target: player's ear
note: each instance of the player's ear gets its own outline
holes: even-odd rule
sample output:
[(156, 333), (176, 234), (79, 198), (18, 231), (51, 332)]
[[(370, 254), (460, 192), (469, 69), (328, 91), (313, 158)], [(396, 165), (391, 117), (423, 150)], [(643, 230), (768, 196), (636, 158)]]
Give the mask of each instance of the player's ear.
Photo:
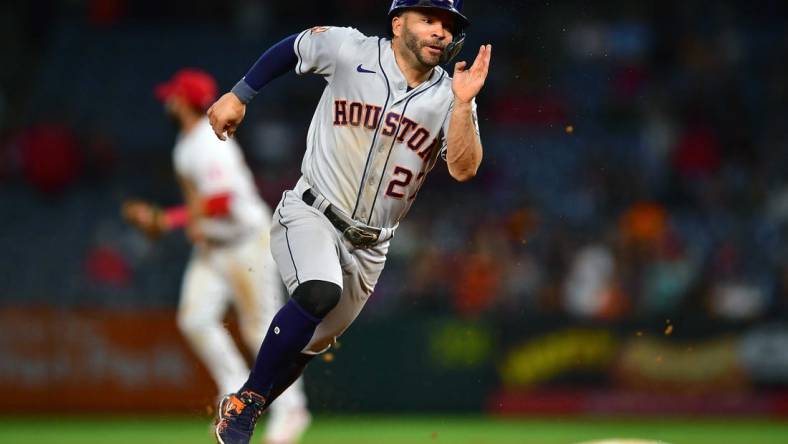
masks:
[(396, 14), (392, 19), (391, 24), (392, 34), (394, 37), (398, 37), (401, 35), (403, 23), (403, 18), (401, 14)]

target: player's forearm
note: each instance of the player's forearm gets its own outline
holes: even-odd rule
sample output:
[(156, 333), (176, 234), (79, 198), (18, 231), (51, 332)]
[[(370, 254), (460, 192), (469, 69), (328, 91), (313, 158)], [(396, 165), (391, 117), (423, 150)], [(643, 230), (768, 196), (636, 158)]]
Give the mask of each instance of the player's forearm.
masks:
[(178, 180), (180, 186), (185, 200), (185, 205), (168, 209), (165, 213), (165, 220), (176, 223), (173, 228), (182, 227), (191, 222), (207, 217), (225, 217), (230, 211), (231, 193), (227, 192), (204, 195), (200, 194), (194, 182), (186, 177), (179, 175)]
[(471, 103), (455, 103), (450, 119), (446, 158), (449, 171), (452, 177), (460, 182), (469, 180), (474, 177), (481, 163), (483, 152), (480, 140), (475, 128)]
[(247, 104), (263, 87), (276, 78), (295, 68), (297, 63), (297, 58), (294, 49), (294, 44), (298, 34), (294, 34), (282, 40), (267, 50), (256, 62), (239, 82), (233, 87), (232, 91), (239, 99), (242, 103)]
[(203, 199), (197, 199), (184, 205), (168, 208), (162, 211), (162, 215), (165, 228), (169, 230), (181, 228), (200, 218), (222, 218), (230, 215), (231, 193), (215, 194)]

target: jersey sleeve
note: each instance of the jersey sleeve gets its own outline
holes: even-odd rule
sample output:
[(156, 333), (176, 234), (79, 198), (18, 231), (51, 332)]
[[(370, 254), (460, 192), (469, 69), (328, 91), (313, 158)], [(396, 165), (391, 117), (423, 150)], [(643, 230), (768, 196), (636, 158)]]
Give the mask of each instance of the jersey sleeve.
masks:
[[(454, 101), (452, 101), (442, 127), (441, 131), (442, 135), (440, 155), (445, 161), (448, 143), (448, 133), (452, 114), (454, 107)], [(472, 119), (476, 135), (480, 137), (480, 133), (478, 121), (477, 108), (477, 104), (475, 98), (471, 101), (471, 107)]]
[(295, 40), (294, 47), (298, 61), (296, 65), (296, 73), (300, 75), (312, 73), (326, 77), (329, 82), (335, 71), (339, 59), (341, 46), (346, 42), (364, 36), (357, 29), (346, 27), (338, 27), (318, 26), (301, 32)]

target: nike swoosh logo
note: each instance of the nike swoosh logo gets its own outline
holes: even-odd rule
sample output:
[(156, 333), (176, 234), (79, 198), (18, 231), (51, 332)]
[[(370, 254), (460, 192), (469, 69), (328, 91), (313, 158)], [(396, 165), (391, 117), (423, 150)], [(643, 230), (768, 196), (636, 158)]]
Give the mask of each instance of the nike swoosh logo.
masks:
[(375, 71), (369, 70), (366, 69), (362, 67), (362, 63), (357, 66), (357, 72), (362, 73), (376, 73)]

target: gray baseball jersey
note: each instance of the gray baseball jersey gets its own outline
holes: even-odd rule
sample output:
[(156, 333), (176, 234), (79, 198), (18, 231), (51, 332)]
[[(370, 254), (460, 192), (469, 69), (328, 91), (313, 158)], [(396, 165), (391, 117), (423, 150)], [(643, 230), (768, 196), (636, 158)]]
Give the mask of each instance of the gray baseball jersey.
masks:
[(292, 191), (287, 191), (275, 211), (271, 234), (272, 253), (289, 292), (293, 293), (301, 283), (313, 280), (333, 282), (344, 290), (339, 303), (320, 323), (304, 353), (318, 353), (326, 349), (356, 318), (372, 293), (384, 266), (391, 236), (385, 236), (369, 247), (356, 247), (324, 216), (322, 204), (307, 204), (302, 198), (306, 189), (315, 190), (337, 210), (359, 222), (391, 232), (408, 211), (427, 174), (445, 149), (453, 97), (450, 78), (442, 68), (436, 67), (428, 79), (416, 88), (410, 89), (396, 62), (390, 40), (365, 36), (353, 28), (316, 27), (299, 34), (293, 46), (298, 58), (297, 74), (313, 73), (323, 76), (327, 83), (309, 128), (306, 151), (302, 166), (302, 177)]
[[(372, 226), (388, 228), (395, 227), (408, 211), (427, 174), (435, 164), (437, 158), (445, 149), (453, 97), (450, 76), (440, 67), (436, 67), (428, 79), (416, 88), (409, 87), (397, 64), (390, 40), (377, 37), (368, 37), (353, 28), (335, 27), (315, 27), (299, 34), (294, 45), (298, 60), (296, 70), (298, 74), (314, 73), (324, 77), (327, 83), (309, 128), (306, 153), (302, 165), (303, 179), (339, 209), (356, 220)], [(474, 101), (473, 114), (476, 123), (476, 107)]]

